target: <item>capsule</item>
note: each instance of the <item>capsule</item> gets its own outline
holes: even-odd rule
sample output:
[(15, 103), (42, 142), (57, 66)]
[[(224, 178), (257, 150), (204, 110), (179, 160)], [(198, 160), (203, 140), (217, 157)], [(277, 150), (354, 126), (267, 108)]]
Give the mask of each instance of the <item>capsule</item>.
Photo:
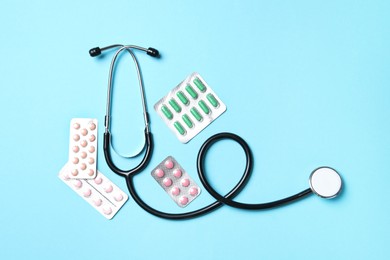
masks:
[(182, 117), (183, 120), (189, 128), (192, 128), (193, 126), (193, 124), (191, 120), (187, 114), (184, 114)]
[(194, 89), (189, 85), (187, 85), (186, 88), (185, 88), (188, 93), (193, 99), (197, 99), (198, 95)]
[(172, 98), (169, 102), (169, 103), (174, 110), (179, 113), (180, 111), (181, 113), (181, 108), (176, 101)]
[(198, 110), (194, 107), (194, 109), (193, 107), (190, 111), (191, 113), (195, 118), (196, 120), (200, 122), (200, 120), (201, 122), (203, 118), (202, 117)]
[(205, 92), (206, 90), (206, 88), (202, 81), (198, 78), (195, 78), (193, 82), (194, 82), (194, 83), (201, 92)]
[(161, 108), (161, 110), (166, 117), (167, 117), (167, 119), (171, 120), (173, 117), (173, 115), (169, 108), (165, 105), (164, 104)]
[(181, 91), (178, 91), (180, 92), (176, 92), (178, 93), (176, 94), (179, 99), (184, 105), (188, 105), (189, 103), (189, 101), (185, 94)]
[(186, 132), (182, 125), (181, 126), (180, 122), (176, 121), (174, 124), (174, 125), (178, 132), (182, 135), (184, 135)]
[(214, 94), (209, 93), (211, 94), (209, 94), (206, 96), (211, 105), (216, 108), (219, 106), (219, 102), (218, 101), (213, 95)]
[(203, 100), (200, 100), (198, 103), (198, 104), (205, 114), (209, 114), (210, 113), (210, 109), (209, 108)]

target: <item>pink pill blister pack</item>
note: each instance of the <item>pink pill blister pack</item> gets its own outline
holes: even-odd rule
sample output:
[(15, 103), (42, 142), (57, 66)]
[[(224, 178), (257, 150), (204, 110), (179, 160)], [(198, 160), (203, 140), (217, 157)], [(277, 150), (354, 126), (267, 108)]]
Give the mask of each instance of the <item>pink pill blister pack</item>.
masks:
[(97, 143), (97, 131), (98, 127), (96, 119), (84, 118), (72, 118), (70, 125), (70, 131), (69, 154), (69, 167), (68, 169), (70, 173), (69, 178), (74, 179), (92, 179), (96, 177), (96, 173)]
[(71, 165), (71, 161), (63, 167), (58, 175), (59, 178), (80, 196), (105, 217), (108, 219), (112, 219), (115, 215), (125, 203), (128, 199), (127, 194), (114, 184), (105, 176), (98, 170), (95, 179), (71, 179), (70, 176), (69, 169)]
[(159, 165), (152, 170), (151, 175), (159, 184), (180, 207), (185, 207), (192, 201), (200, 194), (200, 188), (194, 181), (180, 165), (172, 156), (168, 156), (167, 158), (162, 161)]

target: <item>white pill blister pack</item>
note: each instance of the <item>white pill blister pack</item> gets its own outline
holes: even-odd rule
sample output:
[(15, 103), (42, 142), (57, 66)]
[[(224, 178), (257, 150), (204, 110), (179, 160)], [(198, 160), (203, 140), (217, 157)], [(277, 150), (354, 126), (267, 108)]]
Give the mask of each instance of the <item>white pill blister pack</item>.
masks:
[(105, 176), (98, 170), (95, 179), (70, 179), (69, 168), (71, 166), (71, 162), (68, 162), (61, 170), (58, 177), (73, 190), (93, 207), (105, 217), (108, 219), (112, 219), (115, 215), (125, 203), (128, 199), (127, 194), (114, 184)]
[(162, 161), (159, 165), (152, 170), (151, 175), (159, 184), (180, 207), (185, 207), (199, 195), (201, 190), (199, 186), (195, 182), (180, 165), (172, 156), (168, 156), (167, 158)]
[(70, 125), (70, 131), (69, 154), (69, 171), (70, 173), (69, 178), (74, 179), (92, 179), (96, 177), (96, 173), (97, 145), (97, 131), (98, 127), (96, 119), (84, 118), (72, 118)]
[(183, 81), (155, 104), (154, 108), (166, 124), (182, 143), (187, 143), (213, 121), (226, 111), (226, 106), (219, 98), (206, 82), (199, 74), (195, 72), (190, 75)]

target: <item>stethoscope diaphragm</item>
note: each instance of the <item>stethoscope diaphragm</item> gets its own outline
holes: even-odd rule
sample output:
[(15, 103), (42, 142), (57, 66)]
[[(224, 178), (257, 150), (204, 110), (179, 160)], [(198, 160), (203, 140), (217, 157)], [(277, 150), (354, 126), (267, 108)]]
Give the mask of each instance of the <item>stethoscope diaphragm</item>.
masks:
[(319, 167), (312, 172), (310, 176), (309, 181), (310, 187), (313, 192), (320, 197), (330, 199), (336, 197), (340, 193), (342, 186), (342, 179), (337, 171), (329, 167)]

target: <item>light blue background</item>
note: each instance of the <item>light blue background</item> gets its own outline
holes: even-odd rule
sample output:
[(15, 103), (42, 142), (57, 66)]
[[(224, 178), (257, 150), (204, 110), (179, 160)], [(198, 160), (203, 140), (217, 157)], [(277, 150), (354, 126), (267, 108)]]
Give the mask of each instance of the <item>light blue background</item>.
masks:
[[(1, 135), (0, 180), (1, 185), (0, 246), (0, 259), (389, 259), (390, 225), (389, 185), (390, 181), (390, 50), (390, 1), (384, 1), (177, 1), (28, 1), (2, 0), (0, 9)], [(57, 174), (68, 158), (69, 121), (75, 117), (90, 117), (99, 119), (99, 169), (127, 192), (124, 180), (109, 170), (104, 160), (101, 146), (105, 111), (107, 75), (112, 52), (99, 59), (93, 59), (87, 54), (90, 47), (110, 45), (114, 43), (136, 44), (160, 49), (162, 56), (158, 61), (137, 51), (144, 77), (148, 107), (156, 145), (151, 164), (135, 180), (141, 196), (151, 205), (165, 211), (178, 212), (196, 209), (213, 201), (206, 191), (185, 210), (179, 209), (150, 176), (150, 170), (168, 155), (173, 155), (197, 181), (195, 161), (198, 149), (210, 135), (224, 131), (237, 133), (247, 140), (253, 151), (255, 160), (254, 174), (247, 187), (236, 199), (253, 203), (278, 199), (308, 188), (308, 176), (314, 168), (324, 165), (332, 166), (341, 173), (345, 184), (343, 194), (336, 200), (325, 200), (313, 196), (283, 208), (260, 212), (247, 212), (225, 207), (201, 218), (185, 221), (168, 221), (147, 214), (130, 199), (114, 219), (109, 222), (59, 180)], [(194, 70), (200, 73), (228, 107), (227, 112), (189, 143), (182, 145), (153, 110), (153, 104)], [(115, 144), (121, 153), (134, 153), (142, 146), (143, 126), (133, 65), (128, 56), (122, 56), (116, 76), (113, 127)], [(228, 141), (217, 144), (209, 153), (207, 167), (212, 182), (221, 193), (226, 192), (238, 179), (244, 166), (244, 156), (237, 144)], [(137, 161), (130, 161), (120, 165), (135, 165)]]

